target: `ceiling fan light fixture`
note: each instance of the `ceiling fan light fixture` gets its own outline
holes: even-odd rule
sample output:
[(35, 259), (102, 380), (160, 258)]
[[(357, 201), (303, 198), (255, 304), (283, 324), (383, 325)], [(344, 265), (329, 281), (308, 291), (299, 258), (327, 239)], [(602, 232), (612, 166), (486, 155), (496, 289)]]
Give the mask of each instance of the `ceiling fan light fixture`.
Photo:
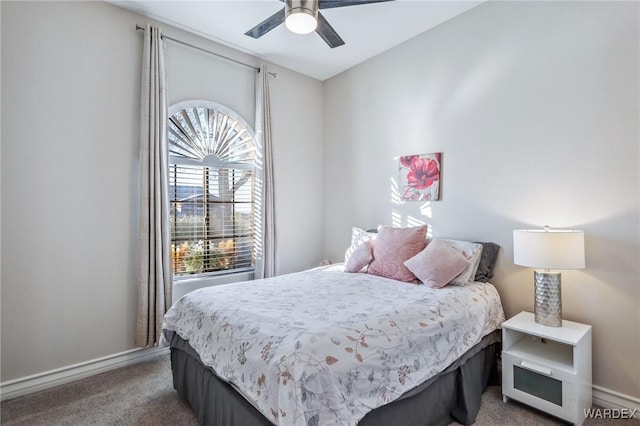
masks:
[(307, 34), (316, 30), (317, 26), (318, 2), (313, 0), (286, 0), (286, 13), (285, 26), (291, 31), (298, 34)]

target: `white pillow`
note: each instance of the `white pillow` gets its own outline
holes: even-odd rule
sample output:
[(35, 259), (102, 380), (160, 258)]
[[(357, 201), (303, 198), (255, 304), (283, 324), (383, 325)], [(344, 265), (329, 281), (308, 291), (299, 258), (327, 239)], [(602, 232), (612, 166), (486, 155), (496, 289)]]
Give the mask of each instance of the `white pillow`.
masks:
[(366, 267), (370, 263), (373, 258), (372, 249), (372, 242), (376, 237), (376, 233), (369, 232), (353, 226), (351, 236), (351, 244), (345, 253), (345, 271), (350, 272), (358, 272)]
[(444, 241), (448, 243), (465, 257), (470, 265), (466, 268), (448, 284), (465, 286), (464, 285), (469, 282), (473, 282), (477, 270), (479, 265), (482, 252), (482, 245), (477, 243), (467, 241), (444, 239)]
[(370, 239), (362, 242), (354, 249), (349, 257), (345, 257), (345, 264), (344, 268), (345, 272), (355, 273), (359, 272), (369, 265), (373, 259), (373, 252), (371, 243)]

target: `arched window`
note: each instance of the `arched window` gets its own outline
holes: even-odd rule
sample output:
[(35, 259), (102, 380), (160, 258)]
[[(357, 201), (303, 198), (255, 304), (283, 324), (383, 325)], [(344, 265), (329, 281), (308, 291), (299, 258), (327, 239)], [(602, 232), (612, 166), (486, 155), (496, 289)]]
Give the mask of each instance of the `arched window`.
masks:
[(172, 248), (172, 268), (175, 276), (237, 272), (250, 270), (254, 268), (256, 197), (256, 144), (253, 130), (238, 114), (216, 103), (205, 101), (189, 101), (173, 105), (169, 110), (168, 133), (169, 157), (169, 189)]

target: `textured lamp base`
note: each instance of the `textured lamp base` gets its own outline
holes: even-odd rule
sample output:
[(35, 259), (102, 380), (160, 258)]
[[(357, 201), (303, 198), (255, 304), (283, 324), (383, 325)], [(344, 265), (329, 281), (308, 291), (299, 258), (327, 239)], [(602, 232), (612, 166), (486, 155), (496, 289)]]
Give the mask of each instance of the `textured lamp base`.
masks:
[(535, 318), (535, 322), (543, 325), (555, 327), (562, 327), (561, 288), (561, 273), (542, 272), (534, 271), (535, 289), (535, 303), (534, 308)]

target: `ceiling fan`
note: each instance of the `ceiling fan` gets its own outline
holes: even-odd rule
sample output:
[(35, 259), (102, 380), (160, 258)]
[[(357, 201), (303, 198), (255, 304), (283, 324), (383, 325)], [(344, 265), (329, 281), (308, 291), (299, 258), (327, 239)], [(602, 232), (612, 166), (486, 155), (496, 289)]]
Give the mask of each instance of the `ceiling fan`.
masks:
[(245, 35), (258, 39), (284, 22), (288, 29), (293, 32), (301, 34), (309, 33), (315, 30), (326, 43), (332, 48), (346, 44), (333, 28), (319, 11), (319, 9), (326, 9), (385, 2), (395, 0), (279, 0), (285, 2), (285, 7), (260, 23), (245, 33)]

